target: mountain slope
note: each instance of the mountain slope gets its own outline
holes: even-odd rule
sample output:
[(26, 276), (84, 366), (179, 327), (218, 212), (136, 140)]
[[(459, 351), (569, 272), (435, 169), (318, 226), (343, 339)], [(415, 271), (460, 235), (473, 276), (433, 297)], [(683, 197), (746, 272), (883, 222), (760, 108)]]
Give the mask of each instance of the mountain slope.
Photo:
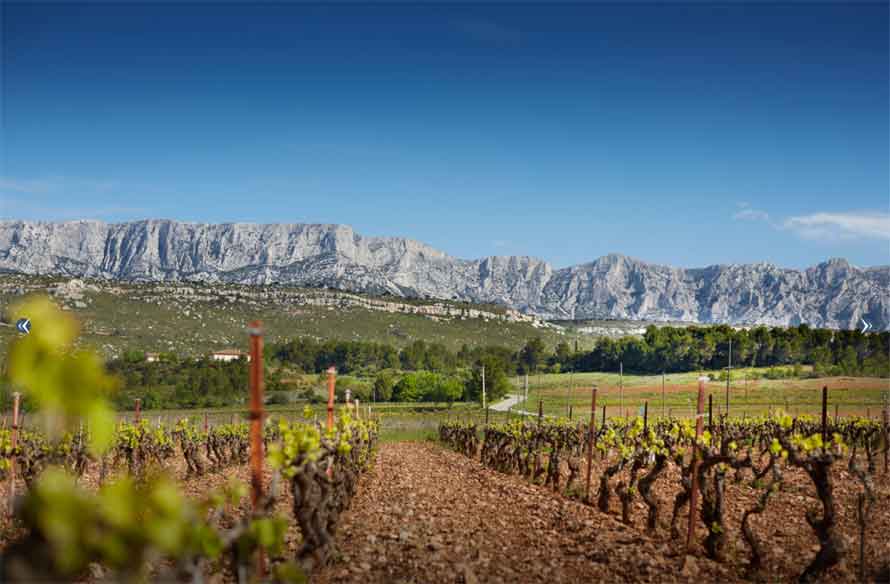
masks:
[(863, 316), (880, 330), (890, 327), (890, 266), (861, 269), (837, 258), (802, 271), (762, 264), (710, 266), (696, 270), (654, 265), (613, 253), (586, 264), (559, 269), (532, 257), (491, 257), (475, 260), (457, 259), (422, 243), (408, 239), (364, 237), (347, 226), (310, 224), (205, 224), (158, 220), (111, 224), (96, 221), (50, 222), (0, 221), (0, 270), (33, 274), (57, 274), (129, 281), (198, 281), (262, 285), (278, 283), (312, 287), (331, 287), (352, 291), (503, 304), (544, 318), (610, 318), (785, 325), (803, 322), (819, 327), (854, 328)]

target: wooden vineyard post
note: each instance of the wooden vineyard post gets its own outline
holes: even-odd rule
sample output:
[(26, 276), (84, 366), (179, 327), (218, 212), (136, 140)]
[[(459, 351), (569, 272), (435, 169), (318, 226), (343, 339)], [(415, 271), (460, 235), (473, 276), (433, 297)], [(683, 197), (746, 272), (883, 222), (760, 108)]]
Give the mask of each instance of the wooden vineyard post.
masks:
[(703, 377), (699, 377), (698, 396), (696, 414), (696, 426), (695, 443), (692, 450), (692, 468), (689, 519), (688, 524), (686, 547), (687, 555), (690, 551), (695, 529), (695, 519), (698, 503), (698, 474), (699, 460), (698, 443), (702, 433), (703, 427), (703, 418), (705, 382), (707, 378)]
[[(606, 404), (603, 404), (602, 409), (602, 415), (601, 426), (599, 427), (605, 428), (606, 424), (606, 420), (607, 408)], [(601, 459), (603, 459), (607, 456), (605, 451), (601, 451)]]
[(486, 387), (485, 378), (485, 366), (483, 365), (481, 369), (482, 398), (482, 406), (486, 413), (486, 425), (488, 421), (487, 414)]
[(644, 403), (644, 431), (648, 429), (648, 401), (647, 399)]
[(884, 473), (887, 474), (888, 470), (888, 460), (890, 452), (890, 392), (885, 392), (884, 397), (884, 402), (882, 411), (884, 440), (884, 452), (883, 456), (884, 468)]
[(709, 431), (713, 433), (713, 394), (708, 393), (708, 427)]
[(726, 413), (727, 419), (729, 415), (730, 399), (730, 384), (732, 365), (732, 341), (731, 337), (729, 341), (728, 364), (727, 370), (726, 389), (726, 394), (725, 398), (726, 402), (725, 406), (726, 408)]
[(135, 423), (138, 424), (141, 420), (141, 398), (136, 398), (135, 401)]
[[(250, 392), (250, 444), (251, 494), (252, 510), (255, 515), (261, 502), (263, 493), (263, 427), (263, 394), (264, 390), (263, 381), (263, 333), (261, 321), (255, 321), (250, 324), (248, 330), (250, 337), (250, 368), (249, 372)], [(265, 565), (262, 550), (257, 555), (257, 573), (262, 577), (265, 572)]]
[(823, 386), (822, 393), (822, 417), (821, 421), (822, 425), (822, 438), (823, 444), (827, 445), (827, 414), (828, 390), (827, 386)]
[(327, 369), (328, 398), (327, 409), (327, 430), (333, 430), (334, 424), (334, 409), (336, 368), (332, 366)]
[(208, 415), (207, 412), (204, 412), (203, 429), (205, 434), (207, 434), (209, 429), (208, 419)]
[[(623, 403), (623, 361), (619, 363), (619, 416), (621, 415), (621, 411), (624, 410)], [(627, 418), (627, 414), (625, 410), (625, 419)]]
[(666, 406), (665, 400), (665, 373), (663, 370), (662, 377), (662, 412), (661, 414), (663, 419), (665, 416), (665, 404)]
[(592, 389), (592, 397), (590, 417), (590, 423), (588, 431), (587, 473), (586, 478), (586, 489), (585, 502), (590, 504), (590, 492), (592, 472), (592, 459), (595, 437), (596, 405), (597, 389), (595, 385)]
[(539, 399), (538, 416), (538, 425), (541, 426), (543, 422), (543, 400)]
[(525, 374), (524, 393), (523, 410), (527, 410), (528, 406), (528, 396), (529, 390), (528, 373)]
[(16, 477), (17, 463), (16, 454), (19, 422), (20, 392), (13, 392), (13, 412), (11, 432), (11, 450), (12, 452), (9, 472), (10, 482), (8, 504), (8, 511), (10, 516), (13, 514), (16, 491)]
[(567, 413), (570, 420), (572, 419), (571, 400), (573, 393), (573, 382), (574, 366), (571, 372), (570, 370), (570, 384), (569, 389), (567, 393)]

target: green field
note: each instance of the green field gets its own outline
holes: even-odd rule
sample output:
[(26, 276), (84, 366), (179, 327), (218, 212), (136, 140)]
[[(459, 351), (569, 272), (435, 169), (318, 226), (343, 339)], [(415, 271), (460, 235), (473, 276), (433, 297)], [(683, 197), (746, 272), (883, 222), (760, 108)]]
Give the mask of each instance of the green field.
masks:
[[(546, 416), (568, 417), (570, 405), (573, 419), (589, 419), (591, 403), (591, 387), (597, 386), (597, 417), (602, 416), (602, 407), (606, 406), (606, 417), (639, 414), (641, 407), (648, 401), (650, 417), (665, 415), (689, 418), (695, 411), (699, 373), (666, 374), (662, 393), (662, 376), (604, 373), (529, 375), (529, 402), (517, 404), (507, 412), (488, 411), (489, 421), (494, 422), (527, 415), (536, 415), (540, 403)], [(735, 372), (730, 388), (730, 414), (735, 415), (759, 415), (780, 408), (795, 414), (817, 414), (821, 408), (821, 387), (829, 387), (829, 413), (844, 416), (853, 415), (879, 417), (885, 395), (890, 394), (890, 379), (845, 377), (786, 379), (746, 379), (742, 372)], [(382, 440), (420, 440), (433, 437), (440, 421), (449, 419), (483, 424), (486, 412), (476, 403), (361, 403), (363, 417), (370, 405), (372, 415), (380, 419)], [(186, 417), (201, 422), (206, 414), (210, 425), (246, 419), (247, 411), (243, 405), (224, 408), (145, 411), (143, 415), (146, 419), (171, 423)], [(300, 401), (285, 405), (269, 405), (266, 410), (271, 418), (302, 419), (306, 402)], [(713, 395), (713, 412), (715, 416), (725, 411), (726, 381), (705, 382), (706, 409), (708, 395)], [(525, 377), (511, 378), (516, 395), (523, 395)], [(311, 405), (316, 415), (323, 420), (326, 410), (325, 402)], [(299, 376), (305, 384), (317, 382), (318, 375)], [(323, 383), (317, 383), (316, 394), (323, 399), (326, 394)], [(133, 412), (121, 412), (120, 419), (132, 419)]]
[[(607, 406), (607, 416), (639, 413), (640, 408), (648, 401), (650, 414), (682, 416), (693, 415), (696, 405), (699, 372), (666, 374), (662, 391), (662, 375), (640, 375), (609, 373), (549, 374), (528, 376), (529, 391), (528, 406), (521, 405), (516, 408), (536, 412), (540, 401), (545, 414), (566, 416), (571, 405), (573, 415), (589, 415), (592, 401), (591, 388), (597, 386), (597, 406), (600, 416), (602, 405)], [(735, 371), (729, 388), (730, 414), (756, 415), (777, 408), (783, 408), (793, 413), (816, 413), (821, 410), (821, 387), (829, 387), (829, 407), (832, 413), (836, 404), (840, 415), (879, 415), (885, 395), (890, 391), (890, 378), (845, 377), (785, 379), (745, 379), (743, 372)], [(706, 405), (709, 394), (713, 394), (714, 415), (725, 410), (727, 385), (725, 381), (710, 381), (705, 384)], [(524, 377), (512, 378), (517, 394), (524, 395)], [(713, 376), (717, 372), (702, 372)]]

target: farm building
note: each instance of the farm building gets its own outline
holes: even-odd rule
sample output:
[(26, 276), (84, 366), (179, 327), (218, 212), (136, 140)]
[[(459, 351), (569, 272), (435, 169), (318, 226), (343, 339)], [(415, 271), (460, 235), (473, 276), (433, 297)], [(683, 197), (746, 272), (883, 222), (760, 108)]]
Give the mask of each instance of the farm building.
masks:
[(251, 358), (249, 354), (237, 349), (226, 349), (211, 353), (211, 359), (217, 361), (223, 361), (228, 362), (237, 360), (243, 357), (249, 362)]

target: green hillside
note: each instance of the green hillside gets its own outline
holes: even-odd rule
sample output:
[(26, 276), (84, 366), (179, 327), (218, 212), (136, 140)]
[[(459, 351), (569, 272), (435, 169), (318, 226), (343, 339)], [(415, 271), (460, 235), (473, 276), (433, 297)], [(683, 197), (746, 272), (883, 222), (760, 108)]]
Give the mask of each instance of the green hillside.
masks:
[[(267, 343), (298, 337), (325, 339), (375, 341), (402, 347), (417, 339), (441, 343), (453, 351), (463, 346), (498, 345), (518, 349), (531, 337), (539, 335), (551, 349), (560, 341), (577, 342), (582, 349), (591, 347), (595, 339), (588, 335), (562, 333), (558, 328), (536, 327), (526, 322), (506, 322), (495, 307), (471, 307), (486, 312), (491, 318), (441, 318), (418, 314), (374, 310), (356, 306), (318, 306), (293, 302), (295, 296), (321, 294), (325, 291), (276, 288), (265, 296), (287, 296), (283, 299), (254, 297), (264, 289), (239, 286), (180, 286), (189, 293), (171, 292), (171, 286), (87, 282), (76, 291), (53, 292), (64, 280), (5, 274), (0, 276), (0, 312), (6, 315), (9, 304), (29, 293), (48, 293), (62, 306), (76, 315), (83, 325), (82, 341), (95, 347), (108, 357), (119, 356), (128, 348), (152, 352), (173, 352), (182, 356), (204, 354), (213, 350), (247, 346), (246, 324), (255, 319), (263, 320)], [(5, 353), (6, 341), (17, 333), (12, 326), (0, 327), (0, 352)], [(388, 300), (409, 306), (440, 305), (459, 307), (458, 303)], [(371, 297), (352, 295), (363, 300)]]

